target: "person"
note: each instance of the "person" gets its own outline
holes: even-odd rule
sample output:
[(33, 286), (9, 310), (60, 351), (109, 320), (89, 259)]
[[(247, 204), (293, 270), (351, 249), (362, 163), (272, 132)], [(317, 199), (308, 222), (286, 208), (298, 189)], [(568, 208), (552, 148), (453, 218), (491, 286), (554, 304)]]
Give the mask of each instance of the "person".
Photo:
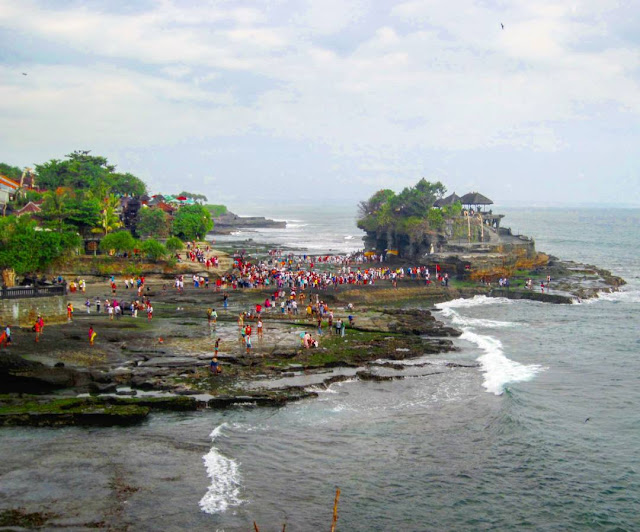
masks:
[(211, 319), (212, 319), (213, 324), (216, 324), (217, 322), (217, 316), (218, 318), (217, 311), (214, 309), (212, 309)]
[(212, 308), (208, 308), (207, 311), (207, 315), (208, 323), (211, 324), (212, 320), (212, 312), (213, 312)]
[(95, 299), (96, 307), (96, 311), (99, 315), (101, 308), (101, 301), (99, 296), (96, 296), (96, 301)]
[(228, 309), (228, 294), (225, 293), (223, 296), (223, 307), (224, 309)]
[(92, 325), (90, 325), (88, 334), (90, 345), (94, 346), (94, 341), (96, 336), (97, 336), (96, 332), (94, 330)]
[(147, 308), (147, 314), (148, 320), (151, 320), (153, 317), (153, 307), (149, 301)]
[(113, 320), (114, 308), (110, 303), (107, 307), (107, 309), (110, 321), (111, 320)]
[(69, 322), (73, 321), (72, 320), (73, 310), (73, 306), (71, 302), (68, 302), (67, 309), (67, 317)]
[(544, 293), (544, 290), (545, 286), (543, 281), (541, 281), (540, 286), (541, 289), (541, 293)]
[(339, 319), (335, 322), (335, 332), (337, 336), (340, 335), (342, 329), (342, 325), (343, 323), (341, 318), (337, 318)]
[(10, 325), (7, 325), (5, 329), (4, 333), (6, 337), (5, 343), (5, 347), (9, 345), (11, 345), (12, 341), (11, 334), (11, 330)]
[(216, 340), (214, 348), (214, 353), (216, 357), (217, 357), (219, 350), (221, 339), (219, 336)]
[(263, 335), (263, 323), (261, 319), (262, 318), (258, 318), (257, 325), (257, 335), (259, 339), (262, 339)]
[(7, 337), (6, 330), (1, 333), (0, 334), (0, 347), (4, 347), (7, 348), (8, 346), (8, 341)]
[(87, 314), (90, 314), (90, 311), (91, 303), (89, 298), (87, 298), (85, 304), (87, 310)]
[[(250, 333), (245, 335), (246, 353), (249, 354), (250, 354), (251, 348), (252, 348), (251, 337)], [(250, 329), (250, 327), (246, 327), (249, 329)]]
[(36, 335), (35, 338), (35, 342), (37, 343), (39, 342), (42, 329), (42, 328), (40, 324), (40, 320), (36, 320), (33, 329), (34, 330)]
[(217, 352), (213, 357), (210, 363), (210, 371), (215, 375), (219, 375), (222, 371), (222, 370), (219, 364), (217, 356)]

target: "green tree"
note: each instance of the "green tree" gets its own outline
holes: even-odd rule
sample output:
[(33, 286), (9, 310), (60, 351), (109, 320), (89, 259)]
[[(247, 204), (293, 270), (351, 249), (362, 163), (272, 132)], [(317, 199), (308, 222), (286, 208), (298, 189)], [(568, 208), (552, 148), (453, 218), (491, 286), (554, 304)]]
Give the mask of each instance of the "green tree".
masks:
[(45, 193), (40, 215), (46, 227), (61, 230), (66, 226), (66, 220), (68, 214), (71, 190), (60, 187), (55, 190), (51, 190)]
[(166, 256), (167, 252), (167, 248), (155, 239), (148, 239), (143, 242), (140, 247), (141, 252), (148, 258), (153, 261), (156, 261)]
[(22, 170), (18, 167), (9, 165), (5, 163), (0, 163), (0, 175), (3, 175), (15, 181), (20, 182), (22, 174)]
[(203, 236), (214, 227), (209, 211), (204, 207), (200, 205), (187, 205), (180, 208), (174, 217), (173, 228), (173, 234), (187, 240), (194, 240), (205, 237)]
[(183, 241), (178, 238), (178, 237), (173, 236), (169, 238), (168, 238), (165, 244), (166, 249), (171, 252), (173, 253), (183, 249), (184, 245)]
[(139, 235), (146, 236), (165, 237), (169, 235), (171, 228), (171, 224), (168, 216), (165, 212), (158, 208), (150, 208), (142, 207), (138, 213), (137, 217), (136, 230)]
[(55, 231), (43, 230), (37, 226), (36, 222), (26, 217), (9, 216), (0, 219), (0, 269), (13, 269), (18, 275), (41, 272), (51, 265), (54, 261), (82, 244), (80, 237), (76, 233), (69, 231)]
[(119, 228), (123, 225), (120, 219), (118, 212), (120, 201), (115, 195), (111, 194), (104, 199), (100, 215), (98, 224), (94, 229), (95, 232), (104, 232), (105, 235), (114, 230)]
[(200, 203), (208, 201), (207, 197), (204, 195), (195, 193), (191, 193), (186, 191), (182, 191), (182, 192), (177, 195), (179, 196), (183, 196), (192, 199), (197, 202)]
[(40, 187), (50, 190), (54, 190), (60, 187), (69, 187), (76, 191), (100, 191), (97, 199), (102, 199), (110, 193), (121, 195), (129, 195), (138, 196), (146, 193), (146, 185), (138, 178), (129, 173), (120, 174), (115, 172), (115, 166), (110, 164), (105, 157), (90, 155), (90, 151), (82, 150), (66, 155), (66, 160), (53, 159), (41, 165), (36, 165), (37, 179)]
[(96, 200), (91, 198), (87, 199), (75, 197), (70, 199), (67, 203), (68, 212), (65, 221), (77, 228), (82, 233), (87, 233), (100, 224), (101, 217), (101, 204)]
[(136, 241), (129, 231), (124, 230), (108, 234), (101, 241), (99, 247), (102, 252), (109, 253), (113, 252), (120, 253), (131, 252), (135, 248), (137, 243)]
[(210, 212), (212, 217), (218, 217), (227, 213), (228, 211), (227, 207), (225, 205), (219, 204), (206, 204), (208, 205), (204, 205)]

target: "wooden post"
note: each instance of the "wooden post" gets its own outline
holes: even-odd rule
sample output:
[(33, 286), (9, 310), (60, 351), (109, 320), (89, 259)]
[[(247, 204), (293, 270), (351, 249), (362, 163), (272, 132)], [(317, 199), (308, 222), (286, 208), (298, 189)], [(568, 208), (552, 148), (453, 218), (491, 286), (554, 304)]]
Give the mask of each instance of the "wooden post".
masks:
[(253, 523), (255, 532), (259, 532), (259, 530), (258, 526), (255, 521)]
[(335, 529), (338, 517), (337, 511), (340, 494), (340, 490), (341, 489), (337, 488), (334, 503), (333, 516), (331, 528), (331, 532), (335, 532)]

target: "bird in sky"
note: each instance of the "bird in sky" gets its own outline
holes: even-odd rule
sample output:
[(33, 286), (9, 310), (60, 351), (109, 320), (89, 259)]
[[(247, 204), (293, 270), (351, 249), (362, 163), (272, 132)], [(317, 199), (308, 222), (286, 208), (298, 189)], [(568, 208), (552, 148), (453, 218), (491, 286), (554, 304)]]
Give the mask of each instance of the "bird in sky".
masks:
[(505, 24), (501, 23), (501, 27), (504, 31), (504, 25)]
[(23, 72), (22, 75), (24, 76), (28, 76), (26, 75), (28, 74)]

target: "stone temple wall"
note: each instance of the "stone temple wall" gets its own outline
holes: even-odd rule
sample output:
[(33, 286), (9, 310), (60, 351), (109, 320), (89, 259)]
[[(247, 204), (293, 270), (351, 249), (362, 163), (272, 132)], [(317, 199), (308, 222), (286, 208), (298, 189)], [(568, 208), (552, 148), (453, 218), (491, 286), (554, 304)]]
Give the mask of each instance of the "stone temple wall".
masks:
[(63, 296), (51, 296), (47, 297), (18, 299), (7, 299), (0, 300), (0, 326), (10, 325), (14, 327), (32, 327), (38, 315), (42, 316), (45, 324), (57, 323), (66, 321), (66, 313), (67, 297)]

